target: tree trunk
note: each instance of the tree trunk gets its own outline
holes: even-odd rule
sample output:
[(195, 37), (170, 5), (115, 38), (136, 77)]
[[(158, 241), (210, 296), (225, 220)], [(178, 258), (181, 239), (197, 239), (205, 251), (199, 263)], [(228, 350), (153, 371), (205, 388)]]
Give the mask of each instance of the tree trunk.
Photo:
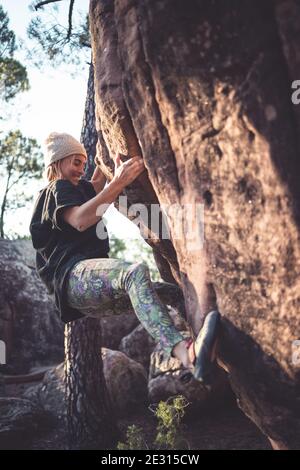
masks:
[[(171, 240), (149, 240), (168, 263), (175, 278), (183, 289), (189, 319), (196, 330), (199, 326), (199, 307), (202, 303), (204, 282), (213, 284), (223, 318), (219, 360), (228, 371), (240, 407), (279, 448), (296, 448), (300, 441), (299, 391), (300, 383), (299, 364), (292, 360), (293, 345), (300, 337), (299, 298), (300, 285), (299, 206), (300, 202), (299, 171), (299, 108), (291, 100), (291, 83), (300, 78), (300, 61), (297, 53), (300, 42), (300, 8), (297, 0), (192, 0), (186, 3), (179, 0), (90, 0), (90, 18), (95, 74), (96, 124), (101, 131), (111, 155), (118, 151), (125, 155), (141, 152), (157, 199), (160, 203), (186, 205), (197, 201), (204, 209), (204, 245), (195, 250), (190, 249), (186, 236), (174, 237), (178, 213), (174, 212), (170, 218)], [(148, 202), (155, 199), (145, 176), (127, 190), (130, 202)]]
[(90, 180), (92, 176), (95, 166), (94, 160), (96, 153), (96, 149), (98, 138), (97, 131), (95, 125), (95, 110), (94, 87), (94, 71), (92, 63), (90, 64), (89, 73), (88, 84), (83, 121), (81, 136), (81, 141), (84, 145), (87, 152), (88, 160), (86, 167), (85, 175), (85, 179)]
[(4, 215), (6, 203), (6, 193), (3, 198), (2, 204), (1, 205), (0, 222), (0, 237), (3, 238), (4, 238)]
[[(112, 447), (117, 435), (116, 422), (108, 394), (103, 373), (103, 367), (101, 353), (101, 324), (99, 319), (87, 318), (68, 323), (65, 328), (65, 371), (67, 398), (67, 416), (70, 448), (92, 449), (102, 449)], [(91, 64), (88, 84), (88, 88), (82, 134), (82, 141), (88, 153), (88, 164), (86, 176), (91, 175), (94, 168), (94, 161), (97, 138), (95, 127), (93, 68)]]
[(5, 233), (4, 232), (4, 216), (6, 208), (7, 200), (7, 196), (9, 188), (10, 174), (11, 176), (10, 170), (8, 176), (6, 183), (6, 186), (1, 206), (0, 219), (0, 237), (3, 238), (4, 238)]

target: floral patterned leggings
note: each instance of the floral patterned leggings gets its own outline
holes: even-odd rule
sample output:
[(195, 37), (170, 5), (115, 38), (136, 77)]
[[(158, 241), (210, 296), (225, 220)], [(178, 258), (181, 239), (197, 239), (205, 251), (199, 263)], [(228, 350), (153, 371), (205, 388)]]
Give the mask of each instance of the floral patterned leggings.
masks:
[(169, 355), (176, 344), (184, 339), (183, 335), (176, 329), (166, 307), (160, 300), (153, 286), (147, 264), (139, 262), (133, 264), (122, 260), (109, 258), (86, 259), (77, 263), (70, 272), (67, 290), (68, 302), (70, 306), (78, 310), (85, 315), (99, 318), (109, 315), (114, 315), (116, 302), (127, 292), (134, 310), (140, 322), (156, 342), (160, 344), (161, 348)]

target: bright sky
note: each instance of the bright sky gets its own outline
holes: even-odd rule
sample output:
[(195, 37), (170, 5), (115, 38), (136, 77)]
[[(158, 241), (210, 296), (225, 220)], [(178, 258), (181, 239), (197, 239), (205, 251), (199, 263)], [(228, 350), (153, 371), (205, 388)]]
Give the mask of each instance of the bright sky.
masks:
[[(1, 128), (6, 131), (19, 128), (24, 136), (35, 138), (41, 144), (49, 133), (54, 131), (68, 132), (79, 140), (81, 130), (88, 76), (88, 65), (74, 77), (66, 73), (67, 66), (55, 69), (45, 65), (41, 71), (25, 61), (23, 52), (16, 52), (15, 57), (27, 67), (31, 90), (18, 96), (10, 110), (10, 117)], [(9, 27), (15, 32), (17, 39), (24, 40), (29, 47), (31, 45), (26, 35), (26, 29), (34, 13), (28, 9), (33, 0), (0, 0), (0, 3), (9, 16)], [(110, 235), (114, 234), (120, 238), (141, 238), (136, 227), (111, 206), (106, 213), (107, 227)], [(6, 218), (7, 228), (21, 235), (29, 235), (28, 227), (32, 211), (21, 209), (14, 215), (7, 214)], [(60, 24), (67, 24), (67, 16), (69, 0), (64, 0), (56, 4), (60, 7), (59, 16)], [(89, 0), (75, 0), (75, 7), (82, 12), (88, 12)], [(32, 183), (28, 191), (35, 193), (46, 184), (43, 182), (36, 185)]]

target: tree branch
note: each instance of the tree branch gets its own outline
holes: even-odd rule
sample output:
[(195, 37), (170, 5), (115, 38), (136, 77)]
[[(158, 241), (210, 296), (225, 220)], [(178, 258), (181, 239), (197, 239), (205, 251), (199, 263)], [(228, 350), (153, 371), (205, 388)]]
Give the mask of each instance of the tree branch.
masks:
[(68, 17), (69, 25), (67, 36), (67, 40), (69, 40), (71, 35), (72, 29), (72, 15), (73, 11), (74, 3), (75, 0), (70, 0), (69, 13)]
[[(75, 0), (70, 0), (69, 10), (68, 17), (68, 27), (67, 38), (66, 36), (67, 41), (70, 40), (71, 35), (72, 31), (72, 17), (74, 5)], [(62, 0), (44, 0), (35, 5), (35, 9), (36, 11), (43, 6), (47, 4), (54, 3), (61, 1)]]
[(35, 9), (36, 11), (43, 6), (47, 4), (54, 3), (62, 0), (46, 0), (39, 2), (36, 6), (35, 4)]
[(91, 44), (83, 41), (82, 43), (81, 41), (81, 45), (87, 48), (91, 49)]

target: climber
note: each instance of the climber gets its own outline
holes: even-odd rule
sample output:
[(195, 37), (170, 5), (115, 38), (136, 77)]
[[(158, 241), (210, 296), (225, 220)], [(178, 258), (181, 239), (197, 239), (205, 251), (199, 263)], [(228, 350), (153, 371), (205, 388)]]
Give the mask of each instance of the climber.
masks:
[[(45, 141), (45, 173), (48, 183), (40, 192), (35, 203), (30, 225), (33, 246), (36, 251), (36, 265), (38, 273), (50, 294), (54, 294), (56, 308), (63, 322), (66, 323), (86, 316), (99, 317), (104, 314), (106, 310), (113, 311), (114, 300), (125, 290), (128, 294), (137, 317), (143, 326), (167, 354), (177, 358), (186, 369), (184, 379), (193, 374), (195, 378), (205, 383), (210, 371), (211, 357), (215, 344), (218, 321), (218, 312), (213, 310), (207, 314), (197, 340), (184, 337), (175, 327), (164, 304), (160, 300), (151, 282), (148, 265), (141, 262), (132, 263), (108, 257), (109, 243), (102, 216), (106, 208), (115, 201), (124, 188), (137, 178), (145, 170), (143, 159), (137, 155), (122, 164), (119, 154), (115, 160), (115, 171), (113, 179), (105, 186), (106, 178), (97, 165), (90, 182), (80, 177), (84, 176), (87, 153), (82, 144), (68, 134), (52, 132)], [(106, 237), (98, 238), (99, 224), (102, 233), (106, 233)]]

